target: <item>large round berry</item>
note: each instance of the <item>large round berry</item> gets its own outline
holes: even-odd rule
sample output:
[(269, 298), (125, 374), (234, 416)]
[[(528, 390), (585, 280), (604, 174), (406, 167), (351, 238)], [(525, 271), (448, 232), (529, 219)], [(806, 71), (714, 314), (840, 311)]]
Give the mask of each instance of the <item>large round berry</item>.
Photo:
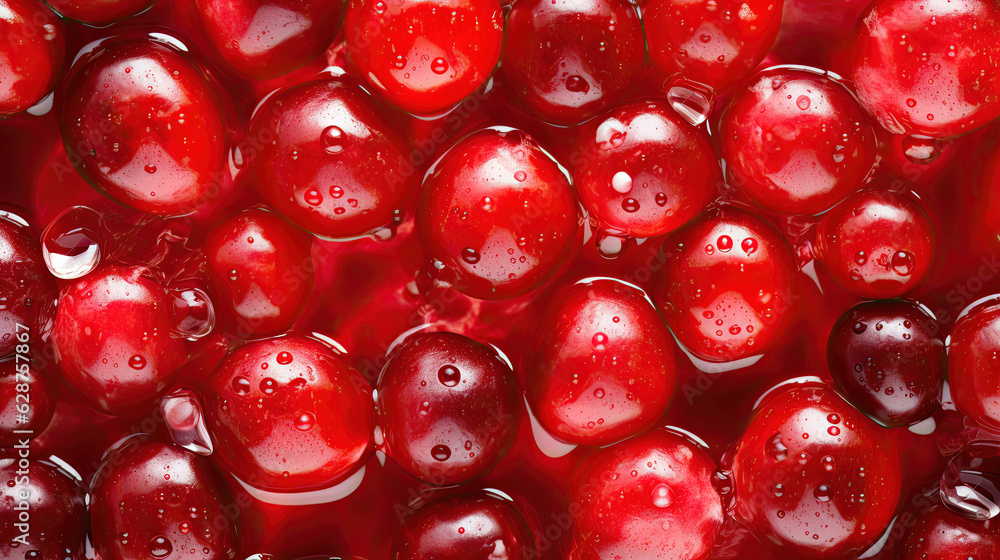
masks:
[(256, 79), (265, 79), (284, 75), (305, 65), (323, 53), (332, 42), (343, 21), (344, 1), (303, 2), (288, 0), (242, 0), (236, 1), (210, 0), (197, 0), (198, 12), (210, 39), (224, 62), (239, 72)]
[(370, 441), (372, 426), (372, 405), (371, 388), (362, 376), (335, 350), (315, 340), (301, 336), (290, 336), (251, 342), (230, 352), (217, 366), (208, 380), (205, 398), (206, 418), (220, 462), (237, 477), (251, 486), (267, 491), (312, 490), (324, 488), (344, 477), (363, 459)]
[(534, 538), (526, 520), (510, 501), (487, 492), (478, 492), (438, 498), (421, 507), (400, 526), (393, 538), (389, 558), (400, 560), (434, 559), (439, 560), (524, 560), (535, 557)]
[(923, 280), (929, 269), (935, 253), (934, 234), (930, 218), (912, 194), (900, 191), (872, 188), (853, 194), (824, 215), (818, 227), (816, 253), (835, 281), (844, 288), (862, 297), (881, 299), (897, 297), (910, 291)]
[(182, 215), (194, 212), (217, 192), (226, 152), (225, 130), (220, 105), (204, 74), (180, 50), (163, 41), (151, 39), (107, 40), (77, 60), (66, 87), (61, 116), (63, 140), (79, 172), (89, 183), (121, 203), (146, 212), (163, 215)]
[(855, 33), (852, 60), (852, 78), (861, 101), (886, 129), (896, 134), (915, 133), (940, 138), (969, 132), (1000, 115), (1000, 46), (995, 39), (1000, 33), (1000, 6), (991, 0), (877, 0), (864, 12)]
[(36, 0), (0, 0), (0, 33), (5, 39), (0, 49), (0, 117), (11, 115), (25, 110), (36, 104), (51, 91), (62, 69), (65, 55), (66, 40), (64, 24), (45, 5)]
[(836, 322), (830, 334), (827, 350), (827, 362), (838, 387), (850, 402), (881, 424), (888, 426), (908, 425), (924, 419), (940, 405), (944, 373), (946, 369), (946, 351), (941, 331), (935, 320), (915, 304), (900, 299), (862, 303), (845, 312)]
[(396, 128), (399, 119), (386, 111), (351, 78), (337, 77), (310, 82), (279, 92), (266, 100), (257, 110), (251, 123), (249, 159), (257, 176), (259, 191), (271, 204), (296, 224), (320, 236), (331, 238), (357, 237), (392, 224), (407, 196), (414, 192), (419, 181), (419, 173), (407, 162), (411, 152), (410, 144)]
[(1000, 557), (1000, 526), (996, 519), (986, 520), (972, 520), (954, 513), (934, 499), (920, 501), (918, 511), (909, 517), (905, 526), (907, 530), (899, 546), (900, 552), (898, 559), (903, 560), (960, 560), (994, 558)]
[(458, 334), (441, 332), (414, 335), (394, 349), (380, 376), (377, 395), (378, 420), (387, 453), (407, 471), (434, 485), (451, 485), (465, 482), (489, 471), (504, 455), (513, 442), (517, 427), (518, 399), (511, 368), (495, 349)]
[(507, 88), (528, 111), (545, 121), (567, 125), (580, 123), (607, 108), (618, 99), (638, 76), (643, 64), (644, 50), (642, 30), (637, 12), (631, 4), (615, 0), (525, 0), (514, 3), (509, 14), (503, 56), (503, 69)]
[(684, 78), (710, 86), (716, 89), (722, 89), (736, 82), (756, 66), (764, 58), (775, 39), (780, 28), (783, 0), (701, 0), (689, 1), (667, 0), (646, 0), (642, 6), (643, 22), (652, 62), (668, 73), (680, 73)]
[(723, 518), (722, 501), (712, 482), (717, 465), (704, 450), (685, 438), (665, 430), (655, 430), (600, 451), (586, 460), (574, 476), (569, 496), (571, 514), (574, 518), (572, 551), (568, 557), (573, 560), (596, 560), (612, 558), (641, 558), (651, 560), (703, 560), (708, 558)]
[(638, 238), (653, 237), (671, 232), (697, 215), (716, 195), (721, 176), (714, 151), (705, 132), (689, 125), (663, 100), (627, 102), (588, 122), (579, 130), (570, 161), (576, 187), (586, 208), (602, 230)]
[(0, 509), (7, 518), (0, 526), (0, 557), (11, 559), (33, 559), (84, 560), (88, 526), (84, 493), (78, 482), (58, 468), (48, 463), (17, 457), (17, 450), (5, 457), (0, 457)]
[(994, 429), (1000, 428), (1000, 376), (995, 375), (993, 361), (1000, 351), (1000, 298), (994, 297), (978, 305), (957, 321), (950, 336), (948, 359), (949, 382), (954, 403), (958, 410), (977, 422)]
[(464, 138), (437, 163), (425, 181), (423, 197), (416, 218), (424, 247), (432, 261), (430, 273), (454, 286), (465, 294), (482, 299), (499, 299), (524, 294), (546, 280), (570, 253), (579, 227), (578, 206), (564, 171), (529, 135), (517, 130), (485, 129)]
[(663, 321), (642, 290), (628, 284), (611, 279), (594, 279), (579, 282), (563, 289), (553, 297), (538, 322), (525, 365), (529, 401), (536, 418), (551, 432), (567, 442), (588, 445), (606, 445), (633, 435), (651, 426), (665, 410), (674, 389), (674, 340)]
[(503, 37), (503, 11), (500, 3), (492, 0), (423, 1), (417, 0), (357, 0), (348, 3), (345, 25), (347, 52), (351, 60), (373, 88), (397, 107), (415, 114), (433, 114), (449, 109), (474, 92), (491, 74), (499, 59)]
[(736, 493), (735, 514), (760, 541), (790, 556), (813, 558), (854, 558), (879, 538), (894, 516), (901, 491), (901, 472), (896, 446), (886, 431), (821, 383), (787, 385), (774, 389), (761, 404), (734, 448), (732, 470)]
[(873, 123), (847, 88), (824, 73), (779, 67), (761, 72), (735, 94), (721, 121), (719, 135), (722, 156), (726, 161), (730, 182), (756, 203), (769, 209), (788, 214), (815, 214), (829, 208), (862, 185), (877, 163), (879, 150)]
[(796, 268), (789, 247), (778, 231), (760, 217), (733, 207), (724, 206), (711, 209), (667, 238), (662, 247), (663, 265), (654, 278), (653, 297), (676, 338), (691, 353), (705, 360), (717, 362), (732, 361), (764, 352), (779, 340), (789, 324), (793, 309)]
[[(54, 312), (54, 306), (57, 296), (57, 289), (53, 278), (46, 268), (41, 252), (41, 247), (35, 236), (20, 218), (5, 212), (0, 212), (0, 299), (0, 358), (17, 353), (27, 356), (28, 350), (27, 344), (38, 339), (44, 326)], [(21, 344), (21, 351), (16, 350)]]
[(207, 237), (204, 250), (208, 263), (208, 271), (217, 297), (213, 300), (216, 311), (226, 317), (237, 335), (244, 337), (269, 334), (288, 329), (301, 313), (312, 291), (314, 267), (311, 257), (311, 237), (274, 213), (260, 209), (252, 209), (228, 218), (214, 228)]
[(55, 346), (57, 363), (65, 381), (89, 405), (107, 414), (119, 415), (137, 412), (151, 405), (171, 384), (179, 367), (187, 360), (185, 342), (175, 337), (174, 300), (144, 266), (109, 266), (83, 277), (64, 289), (60, 297), (52, 331), (52, 341)]
[(96, 474), (91, 488), (90, 511), (95, 549), (103, 560), (119, 560), (177, 558), (196, 560), (231, 560), (236, 558), (239, 544), (237, 529), (239, 511), (230, 498), (223, 479), (206, 458), (171, 444), (149, 441), (141, 441), (141, 437), (129, 440), (110, 453), (101, 469)]
[(48, 378), (37, 365), (22, 356), (23, 360), (11, 358), (0, 361), (0, 446), (10, 448), (23, 440), (33, 438), (43, 432), (49, 424), (55, 407), (55, 390)]
[(102, 27), (117, 21), (137, 15), (149, 9), (155, 4), (155, 0), (45, 0), (49, 7), (64, 18), (77, 21), (92, 26)]

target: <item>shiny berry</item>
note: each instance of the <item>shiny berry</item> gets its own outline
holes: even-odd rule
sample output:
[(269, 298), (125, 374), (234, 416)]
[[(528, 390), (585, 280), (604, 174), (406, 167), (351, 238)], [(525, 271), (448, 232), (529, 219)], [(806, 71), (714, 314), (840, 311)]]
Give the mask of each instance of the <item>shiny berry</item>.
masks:
[(43, 99), (52, 89), (62, 70), (65, 56), (66, 40), (64, 24), (42, 2), (35, 0), (1, 0), (0, 5), (0, 33), (5, 39), (0, 50), (0, 118), (27, 110)]
[(1000, 428), (1000, 377), (994, 374), (993, 361), (1000, 350), (1000, 298), (993, 297), (976, 306), (958, 320), (951, 333), (948, 357), (949, 384), (954, 403), (958, 410), (982, 425), (996, 429)]
[(17, 360), (12, 358), (0, 361), (0, 446), (10, 448), (25, 439), (30, 439), (42, 433), (48, 426), (55, 408), (55, 389), (48, 377), (36, 364), (25, 360)]
[(57, 13), (67, 19), (76, 21), (90, 26), (103, 27), (120, 20), (136, 16), (149, 9), (155, 4), (155, 0), (46, 0), (46, 4)]
[(84, 492), (79, 482), (51, 463), (17, 457), (16, 451), (0, 458), (0, 508), (8, 518), (0, 527), (0, 556), (9, 559), (35, 559), (84, 560), (88, 529), (87, 508), (84, 499)]
[[(0, 212), (0, 299), (0, 357), (10, 356), (16, 353), (27, 355), (29, 348), (25, 345), (40, 338), (43, 328), (55, 312), (54, 307), (57, 296), (57, 289), (53, 278), (46, 268), (36, 236), (22, 218), (10, 212)], [(16, 350), (20, 344), (22, 351)]]
[(1000, 557), (1000, 527), (995, 520), (971, 520), (951, 512), (935, 500), (920, 500), (915, 512), (908, 512), (909, 517), (900, 517), (908, 522), (904, 525), (907, 530), (900, 545), (899, 560), (962, 560)]

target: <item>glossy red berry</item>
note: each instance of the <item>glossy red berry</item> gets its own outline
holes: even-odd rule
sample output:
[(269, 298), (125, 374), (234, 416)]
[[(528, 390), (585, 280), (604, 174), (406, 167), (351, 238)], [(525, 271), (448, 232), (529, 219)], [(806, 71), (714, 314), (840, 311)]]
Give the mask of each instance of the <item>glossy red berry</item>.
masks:
[(500, 299), (524, 294), (545, 281), (570, 254), (579, 229), (578, 206), (564, 170), (527, 133), (511, 129), (485, 129), (464, 138), (437, 162), (425, 181), (423, 198), (417, 212), (416, 222), (425, 250), (432, 261), (428, 273), (453, 285), (463, 293), (481, 299)]
[(570, 515), (574, 517), (572, 547), (569, 558), (573, 560), (597, 560), (611, 558), (626, 558), (703, 560), (709, 557), (723, 518), (722, 499), (711, 482), (717, 466), (706, 451), (685, 438), (665, 430), (654, 430), (600, 451), (583, 462), (574, 476), (570, 492)]
[(52, 417), (56, 402), (55, 389), (45, 373), (35, 364), (24, 359), (20, 360), (11, 358), (0, 361), (0, 447), (11, 448), (22, 440), (34, 438), (46, 429)]
[(0, 527), (0, 557), (11, 559), (54, 559), (84, 560), (88, 526), (84, 493), (78, 481), (48, 462), (18, 458), (16, 452), (0, 458), (0, 508), (8, 517)]
[(92, 26), (103, 27), (120, 20), (132, 17), (146, 11), (155, 4), (155, 0), (45, 0), (48, 6), (66, 19), (73, 20)]
[(65, 26), (42, 2), (35, 0), (1, 0), (0, 5), (0, 33), (5, 39), (0, 49), (0, 117), (12, 115), (28, 109), (40, 101), (51, 91), (63, 67), (66, 45)]
[(915, 514), (911, 512), (906, 525), (907, 531), (900, 545), (900, 560), (962, 560), (1000, 557), (1000, 526), (996, 519), (986, 520), (971, 520), (951, 512), (936, 500), (921, 500)]
[(378, 387), (376, 444), (381, 432), (387, 454), (410, 473), (431, 484), (445, 486), (466, 482), (487, 472), (501, 460), (515, 439), (518, 415), (518, 396), (510, 366), (495, 349), (458, 334), (438, 332), (413, 335), (394, 349), (380, 376)]
[(641, 24), (637, 12), (631, 4), (614, 0), (598, 0), (591, 2), (575, 0), (526, 0), (514, 3), (508, 17), (502, 65), (506, 86), (520, 105), (542, 120), (563, 125), (577, 124), (610, 107), (638, 76), (643, 64), (644, 49)]
[(268, 491), (316, 490), (327, 487), (343, 478), (364, 458), (372, 433), (372, 405), (371, 388), (362, 376), (334, 349), (316, 340), (299, 335), (251, 342), (230, 352), (217, 366), (208, 380), (205, 396), (205, 416), (219, 461), (239, 479), (256, 488)]
[(815, 214), (826, 210), (863, 185), (878, 163), (879, 148), (873, 123), (847, 88), (827, 74), (801, 69), (778, 67), (761, 72), (738, 90), (721, 120), (718, 136), (730, 183), (759, 205), (785, 214)]
[(806, 558), (839, 558), (856, 557), (878, 540), (895, 514), (901, 491), (901, 473), (897, 448), (887, 432), (824, 385), (816, 383), (780, 386), (765, 397), (733, 450), (732, 474), (736, 490), (735, 514), (760, 541), (787, 555)]
[(710, 209), (666, 239), (661, 249), (664, 263), (653, 279), (653, 298), (678, 341), (690, 352), (701, 359), (714, 362), (728, 362), (762, 353), (780, 340), (792, 318), (796, 269), (791, 251), (779, 232), (761, 218), (744, 210), (724, 206)]
[(846, 311), (833, 326), (827, 348), (827, 361), (832, 375), (843, 395), (860, 410), (881, 424), (888, 426), (905, 426), (925, 419), (939, 406), (947, 357), (941, 329), (933, 318), (915, 304), (900, 299), (862, 303)]
[(948, 356), (948, 377), (953, 401), (958, 410), (980, 424), (996, 429), (1000, 428), (1000, 378), (993, 373), (992, 362), (996, 353), (1000, 351), (1000, 298), (991, 298), (970, 310), (957, 321), (951, 333)]
[(95, 549), (103, 560), (155, 559), (179, 557), (194, 560), (232, 560), (236, 558), (239, 542), (237, 531), (239, 509), (235, 508), (222, 478), (208, 459), (174, 445), (151, 441), (137, 441), (140, 437), (129, 440), (110, 453), (105, 463), (95, 476), (90, 495), (90, 512)]
[(716, 195), (721, 178), (715, 153), (706, 132), (689, 125), (663, 100), (627, 102), (582, 125), (576, 138), (570, 162), (576, 187), (586, 209), (602, 231), (639, 238), (653, 237), (671, 232), (697, 215)]
[(862, 16), (854, 36), (851, 76), (861, 101), (886, 129), (897, 134), (918, 134), (941, 138), (966, 133), (1000, 116), (1000, 46), (995, 39), (1000, 33), (1000, 6), (988, 0), (876, 0)]
[(54, 313), (54, 306), (57, 296), (56, 285), (43, 260), (40, 244), (23, 219), (11, 213), (0, 211), (0, 296), (3, 300), (0, 306), (0, 357), (10, 356), (16, 353), (27, 355), (27, 347), (22, 346), (22, 352), (17, 352), (17, 347), (39, 339), (43, 329)]
[(461, 0), (452, 2), (407, 0), (359, 0), (348, 3), (345, 23), (347, 52), (350, 59), (373, 88), (395, 106), (414, 114), (435, 114), (449, 109), (470, 95), (490, 76), (500, 57), (504, 26), (502, 5), (492, 0)]
[(185, 343), (175, 335), (173, 308), (174, 300), (145, 267), (108, 266), (91, 273), (66, 287), (60, 296), (51, 336), (56, 352), (58, 366), (64, 380), (89, 405), (106, 414), (120, 415), (138, 412), (152, 405), (174, 380), (178, 368), (188, 359)]
[(63, 141), (79, 172), (92, 185), (122, 203), (142, 211), (162, 215), (188, 215), (217, 195), (226, 158), (226, 138), (220, 104), (204, 74), (177, 48), (163, 41), (151, 39), (107, 40), (77, 60), (66, 87), (61, 116)]
[(277, 93), (265, 101), (257, 110), (251, 122), (248, 156), (259, 182), (258, 188), (265, 199), (294, 223), (322, 237), (343, 239), (361, 236), (394, 224), (404, 200), (415, 191), (421, 177), (408, 160), (411, 153), (410, 144), (397, 129), (399, 118), (386, 111), (352, 79), (345, 76), (308, 82)]
[(817, 234), (816, 255), (840, 286), (861, 297), (880, 299), (898, 297), (910, 291), (925, 278), (935, 255), (934, 231), (929, 216), (912, 193), (872, 187), (851, 195), (825, 214), (819, 224)]

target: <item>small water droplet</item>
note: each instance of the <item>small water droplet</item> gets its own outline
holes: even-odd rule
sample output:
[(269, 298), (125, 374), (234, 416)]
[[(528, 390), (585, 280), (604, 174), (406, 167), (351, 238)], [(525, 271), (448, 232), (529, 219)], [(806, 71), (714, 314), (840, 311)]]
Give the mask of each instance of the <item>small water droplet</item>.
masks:
[(269, 396), (274, 394), (277, 388), (277, 382), (273, 379), (269, 378), (265, 378), (260, 381), (259, 387), (262, 393)]
[(673, 498), (673, 491), (665, 484), (659, 484), (653, 489), (652, 496), (652, 501), (654, 506), (660, 508), (665, 508), (671, 505)]
[(601, 399), (605, 396), (605, 393), (603, 389), (599, 388), (596, 388), (593, 393), (596, 398)]
[(665, 194), (661, 192), (662, 193), (657, 193), (655, 197), (655, 202), (658, 206), (662, 207), (666, 205), (667, 203), (667, 198)]
[(731, 238), (727, 235), (723, 235), (718, 238), (717, 242), (717, 246), (720, 251), (724, 253), (728, 252), (732, 249), (733, 243)]
[(586, 79), (578, 75), (571, 75), (566, 78), (565, 86), (567, 90), (576, 93), (588, 93), (590, 89), (590, 85)]
[(312, 188), (307, 190), (304, 194), (304, 199), (306, 203), (312, 206), (316, 206), (320, 205), (323, 201), (323, 197), (321, 193), (317, 190)]
[(784, 494), (784, 486), (780, 483), (776, 483), (771, 485), (771, 494), (775, 497), (782, 497)]
[(520, 182), (524, 182), (527, 178), (527, 174), (523, 171), (518, 171), (514, 172), (514, 177), (516, 181)]
[(461, 255), (463, 260), (467, 263), (471, 264), (475, 264), (479, 262), (480, 258), (480, 254), (474, 249), (466, 247), (461, 250)]
[(173, 550), (171, 542), (165, 537), (161, 536), (157, 536), (152, 539), (149, 544), (149, 554), (155, 558), (163, 558), (171, 554)]
[(288, 352), (283, 351), (277, 354), (276, 358), (276, 362), (281, 365), (286, 365), (290, 364), (293, 360), (293, 356)]
[(631, 176), (626, 171), (618, 171), (612, 178), (612, 186), (615, 191), (622, 194), (625, 194), (631, 191), (633, 184)]
[(337, 199), (341, 198), (344, 194), (343, 188), (339, 186), (333, 186), (329, 189), (329, 193), (332, 198)]
[(150, 174), (155, 174), (157, 170), (157, 167), (153, 164), (146, 164), (144, 168), (145, 171)]
[(454, 387), (458, 385), (461, 379), (461, 375), (458, 368), (449, 364), (441, 367), (438, 371), (438, 378), (441, 384), (447, 387)]
[(334, 126), (329, 126), (322, 131), (321, 136), (321, 144), (325, 152), (329, 154), (336, 154), (341, 153), (344, 149), (344, 143), (346, 139), (345, 135), (341, 128)]
[(609, 340), (608, 336), (604, 332), (599, 332), (592, 336), (592, 344), (597, 350), (601, 351), (605, 350), (607, 344)]
[(749, 237), (742, 240), (741, 246), (742, 250), (748, 255), (754, 254), (758, 248), (758, 241), (754, 238)]
[(637, 200), (633, 198), (627, 198), (622, 201), (621, 207), (624, 211), (629, 213), (633, 213), (637, 212), (641, 208)]
[(894, 272), (901, 276), (906, 276), (910, 275), (913, 269), (914, 263), (913, 255), (911, 253), (904, 251), (897, 251), (892, 255), (891, 265)]
[(129, 366), (136, 370), (141, 370), (146, 366), (146, 362), (145, 358), (139, 355), (133, 355), (128, 362)]
[(827, 431), (832, 436), (838, 436), (840, 433), (840, 428), (836, 426), (830, 426)]
[(437, 445), (432, 448), (431, 453), (433, 459), (440, 462), (446, 461), (450, 458), (451, 452), (447, 446), (443, 445)]
[(238, 376), (233, 379), (232, 383), (233, 391), (238, 395), (245, 395), (249, 394), (250, 388), (250, 382), (246, 377)]
[(431, 70), (436, 74), (443, 74), (448, 71), (449, 66), (446, 60), (442, 58), (438, 57), (433, 60), (431, 64)]
[(78, 206), (65, 210), (47, 226), (42, 236), (42, 256), (47, 267), (54, 276), (61, 279), (75, 279), (86, 275), (97, 267), (101, 259), (101, 238), (100, 214), (89, 207)]
[(295, 425), (298, 430), (303, 431), (307, 431), (311, 429), (315, 424), (315, 417), (312, 413), (308, 412), (302, 412), (295, 420)]
[(909, 135), (903, 138), (902, 143), (903, 152), (907, 159), (913, 163), (922, 165), (931, 163), (937, 159), (942, 153), (944, 146), (942, 141), (938, 139), (919, 135)]
[(852, 329), (855, 334), (861, 334), (865, 332), (867, 328), (867, 324), (863, 322), (858, 321), (853, 324)]
[(800, 110), (804, 111), (808, 110), (811, 104), (811, 101), (809, 97), (805, 95), (800, 95), (796, 100), (796, 105)]
[(814, 496), (818, 502), (827, 502), (831, 500), (832, 494), (832, 490), (826, 485), (820, 485), (814, 489)]
[(781, 433), (775, 433), (768, 441), (765, 445), (765, 452), (776, 461), (784, 461), (787, 457), (787, 448), (783, 443)]

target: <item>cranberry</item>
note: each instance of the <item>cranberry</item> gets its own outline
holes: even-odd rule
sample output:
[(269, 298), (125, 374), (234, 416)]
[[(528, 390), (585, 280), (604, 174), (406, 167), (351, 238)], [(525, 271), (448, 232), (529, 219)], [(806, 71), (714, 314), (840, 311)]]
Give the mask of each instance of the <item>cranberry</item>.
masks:
[(225, 130), (219, 102), (205, 76), (181, 51), (164, 41), (149, 39), (107, 40), (82, 56), (75, 65), (66, 87), (61, 116), (63, 140), (76, 167), (88, 182), (121, 203), (146, 212), (163, 215), (191, 214), (217, 194), (226, 155)]
[(736, 492), (735, 514), (760, 541), (788, 555), (813, 558), (856, 557), (877, 540), (893, 518), (901, 492), (901, 475), (897, 448), (885, 431), (827, 387), (817, 383), (780, 386), (765, 397), (734, 449), (732, 471)]
[(934, 256), (934, 234), (930, 218), (912, 193), (878, 188), (871, 188), (853, 194), (824, 215), (818, 226), (816, 254), (837, 283), (858, 296), (879, 299), (898, 297), (910, 291), (923, 280), (929, 269)]
[(194, 560), (227, 560), (236, 558), (238, 541), (236, 516), (240, 514), (229, 496), (222, 478), (207, 459), (176, 446), (153, 441), (136, 441), (142, 436), (127, 441), (108, 455), (105, 463), (95, 476), (91, 491), (90, 511), (95, 549), (103, 560), (155, 559), (179, 557)]
[(73, 20), (92, 26), (102, 27), (123, 19), (135, 16), (149, 9), (155, 4), (155, 0), (45, 0), (48, 6), (66, 19)]
[(56, 286), (43, 261), (40, 244), (23, 219), (12, 213), (0, 211), (0, 299), (0, 358), (17, 353), (27, 356), (30, 342), (36, 340), (54, 312), (53, 308), (57, 295)]
[(900, 560), (961, 560), (1000, 557), (1000, 527), (995, 520), (971, 520), (953, 513), (936, 501), (922, 500), (915, 514), (911, 512), (906, 525), (907, 532), (900, 546)]
[(301, 313), (312, 290), (314, 268), (310, 254), (311, 238), (276, 214), (260, 209), (252, 209), (228, 218), (213, 229), (206, 239), (204, 251), (208, 261), (208, 270), (216, 292), (220, 296), (214, 299), (217, 312), (223, 305), (238, 335), (243, 337), (276, 333), (288, 329)]
[(664, 101), (652, 100), (627, 103), (605, 113), (582, 126), (576, 138), (571, 161), (576, 186), (584, 205), (602, 230), (640, 238), (651, 237), (669, 233), (694, 217), (716, 196), (721, 177), (718, 168), (714, 151), (706, 134), (701, 130), (690, 126)]
[(646, 0), (642, 5), (642, 13), (650, 57), (654, 64), (670, 74), (679, 73), (685, 78), (721, 90), (736, 82), (754, 68), (765, 56), (776, 38), (781, 22), (783, 0), (698, 0), (692, 1), (664, 0)]
[(372, 425), (372, 407), (371, 388), (361, 375), (336, 350), (316, 340), (299, 335), (251, 342), (234, 350), (221, 361), (208, 379), (205, 397), (205, 415), (219, 461), (238, 478), (256, 488), (270, 491), (313, 490), (326, 487), (342, 478), (363, 459), (370, 441)]
[(108, 266), (80, 279), (65, 288), (60, 296), (52, 331), (52, 341), (56, 349), (57, 363), (65, 381), (87, 404), (106, 414), (121, 415), (138, 412), (150, 406), (170, 386), (187, 355), (184, 342), (174, 336), (173, 299), (145, 266)]
[(609, 558), (628, 558), (704, 560), (709, 557), (717, 532), (723, 521), (722, 501), (712, 482), (717, 465), (704, 450), (685, 438), (664, 430), (655, 430), (600, 451), (583, 462), (574, 477), (570, 491), (570, 515), (574, 517), (572, 560), (595, 560)]
[(0, 506), (7, 518), (0, 528), (0, 557), (12, 559), (54, 559), (85, 560), (84, 548), (88, 529), (87, 514), (83, 491), (78, 482), (52, 464), (16, 457), (12, 455), (0, 458)]
[(526, 0), (515, 2), (508, 16), (507, 35), (503, 55), (503, 69), (507, 88), (519, 102), (533, 114), (546, 121), (566, 125), (577, 124), (607, 108), (618, 99), (638, 76), (643, 64), (644, 49), (641, 24), (635, 8), (629, 3), (616, 0)]
[(404, 201), (415, 190), (419, 177), (407, 159), (411, 153), (410, 145), (395, 128), (398, 118), (385, 111), (350, 77), (336, 77), (305, 83), (280, 92), (269, 98), (257, 109), (250, 127), (251, 144), (248, 156), (259, 181), (260, 192), (272, 205), (298, 225), (320, 236), (331, 238), (353, 238), (393, 224)]
[(433, 114), (449, 109), (474, 92), (489, 76), (499, 60), (503, 38), (503, 12), (500, 4), (490, 0), (457, 0), (452, 2), (407, 0), (361, 0), (348, 3), (345, 24), (348, 56), (374, 89), (397, 107), (415, 114)]
[(947, 357), (940, 328), (934, 319), (916, 305), (906, 301), (892, 300), (861, 303), (846, 312), (838, 319), (831, 332), (827, 349), (827, 363), (839, 389), (852, 404), (878, 422), (887, 426), (902, 426), (912, 424), (927, 417), (939, 406)]
[(453, 284), (465, 294), (482, 299), (500, 299), (525, 294), (548, 278), (570, 253), (579, 228), (578, 207), (564, 171), (529, 135), (517, 130), (484, 129), (464, 138), (437, 163), (425, 181), (423, 197), (416, 218), (423, 245), (433, 262), (430, 273)]
[(486, 492), (446, 496), (432, 501), (421, 507), (400, 526), (393, 538), (389, 557), (394, 559), (487, 560), (502, 558), (510, 560), (523, 560), (536, 557), (532, 532), (524, 518), (509, 500)]
[(56, 403), (54, 389), (47, 377), (35, 364), (26, 360), (6, 359), (0, 362), (0, 446), (10, 448), (17, 444), (19, 440), (32, 438), (42, 433), (50, 423)]
[(305, 3), (289, 0), (243, 0), (234, 2), (219, 0), (197, 0), (198, 12), (212, 42), (224, 62), (238, 72), (256, 79), (267, 79), (284, 75), (305, 65), (323, 53), (332, 42), (343, 21), (344, 0)]
[(887, 130), (897, 134), (920, 134), (940, 138), (969, 132), (1000, 115), (1000, 48), (995, 39), (1000, 33), (1000, 6), (987, 0), (876, 0), (864, 13), (855, 33), (852, 60), (852, 79), (863, 104)]
[(378, 418), (387, 453), (410, 473), (434, 485), (452, 485), (468, 481), (489, 471), (505, 454), (513, 442), (517, 427), (518, 397), (510, 367), (495, 349), (458, 334), (441, 332), (413, 335), (393, 351), (380, 376), (377, 395)]
[(626, 438), (652, 426), (666, 408), (674, 389), (674, 341), (663, 321), (643, 291), (620, 281), (609, 279), (588, 279), (564, 288), (553, 297), (539, 320), (525, 365), (529, 402), (540, 423), (558, 437), (568, 442), (589, 445), (605, 445)]
[(977, 422), (995, 430), (1000, 429), (1000, 377), (996, 376), (992, 364), (994, 358), (1000, 350), (1000, 298), (994, 297), (976, 306), (958, 320), (951, 333), (948, 356), (949, 382), (954, 403), (958, 410)]
[(761, 72), (736, 93), (720, 123), (719, 134), (722, 156), (726, 161), (730, 181), (756, 203), (769, 209), (788, 214), (816, 214), (829, 208), (862, 185), (872, 172), (878, 160), (879, 149), (873, 124), (848, 89), (826, 74), (803, 69), (778, 67)]
[(766, 351), (780, 340), (792, 317), (797, 270), (785, 239), (768, 223), (750, 212), (727, 206), (711, 208), (695, 220), (668, 236), (662, 247), (662, 266), (653, 279), (653, 297), (678, 341), (695, 356), (708, 361), (721, 362), (733, 361)]
[(24, 111), (37, 103), (51, 91), (61, 71), (64, 62), (66, 41), (64, 24), (38, 0), (0, 0), (0, 33), (6, 38), (0, 52), (0, 118)]

